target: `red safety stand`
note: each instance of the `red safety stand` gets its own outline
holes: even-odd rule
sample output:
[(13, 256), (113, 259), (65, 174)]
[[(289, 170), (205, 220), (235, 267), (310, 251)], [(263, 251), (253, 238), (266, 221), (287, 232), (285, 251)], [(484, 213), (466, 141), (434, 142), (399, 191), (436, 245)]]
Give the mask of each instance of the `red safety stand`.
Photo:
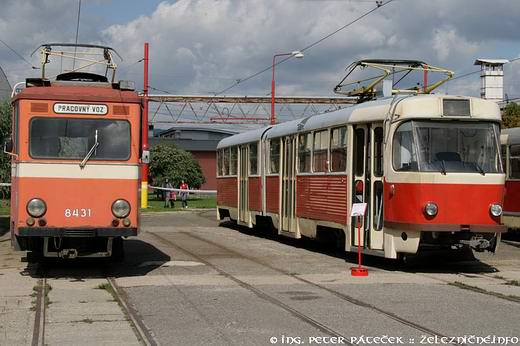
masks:
[(358, 238), (358, 266), (356, 267), (352, 267), (351, 270), (351, 275), (354, 276), (368, 276), (368, 269), (362, 267), (361, 246), (361, 236), (360, 238), (361, 232), (361, 217), (359, 214), (357, 217)]

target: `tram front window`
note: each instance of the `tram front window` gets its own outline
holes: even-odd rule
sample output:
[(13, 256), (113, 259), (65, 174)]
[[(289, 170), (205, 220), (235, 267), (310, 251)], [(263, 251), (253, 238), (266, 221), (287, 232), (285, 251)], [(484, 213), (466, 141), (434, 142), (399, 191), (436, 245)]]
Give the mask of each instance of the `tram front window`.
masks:
[(453, 172), (502, 173), (502, 166), (499, 159), (498, 144), (498, 125), (492, 123), (446, 122), (410, 121), (402, 124), (395, 133), (393, 143), (393, 158), (394, 168), (398, 171), (417, 171), (430, 172), (434, 171), (444, 173)]
[(83, 160), (96, 141), (96, 132), (98, 143), (89, 160), (128, 160), (130, 156), (130, 124), (124, 120), (92, 119), (54, 118), (32, 118), (30, 125), (30, 138), (29, 147), (31, 157), (36, 158), (65, 159), (74, 159)]

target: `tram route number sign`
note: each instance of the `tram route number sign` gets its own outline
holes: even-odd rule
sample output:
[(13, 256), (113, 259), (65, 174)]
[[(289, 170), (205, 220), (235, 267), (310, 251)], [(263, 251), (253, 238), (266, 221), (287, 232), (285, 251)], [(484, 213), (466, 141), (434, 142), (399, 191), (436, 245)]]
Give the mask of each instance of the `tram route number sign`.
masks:
[(108, 112), (108, 106), (103, 104), (87, 104), (65, 103), (55, 103), (53, 108), (55, 113), (60, 114), (78, 114), (101, 115), (106, 115)]
[(352, 206), (351, 215), (352, 217), (363, 216), (365, 215), (367, 207), (367, 203), (354, 203)]

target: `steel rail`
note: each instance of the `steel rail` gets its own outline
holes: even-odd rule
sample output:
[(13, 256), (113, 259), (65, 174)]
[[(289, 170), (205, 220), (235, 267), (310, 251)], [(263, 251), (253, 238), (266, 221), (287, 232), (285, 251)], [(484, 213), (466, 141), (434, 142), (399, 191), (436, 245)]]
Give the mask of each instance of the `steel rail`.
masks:
[[(279, 273), (290, 277), (307, 284), (326, 291), (347, 302), (376, 312), (412, 328), (429, 334), (433, 336), (445, 337), (447, 336), (414, 322), (401, 317), (391, 312), (382, 309), (372, 304), (367, 303), (353, 297), (329, 288), (301, 277), (297, 275), (271, 265), (255, 258), (236, 251), (217, 243), (186, 232), (179, 232), (179, 233), (200, 241), (205, 242), (228, 252), (236, 256), (243, 258), (252, 262), (268, 268)], [(457, 343), (456, 343), (453, 345), (462, 345)]]
[(192, 257), (210, 267), (226, 278), (234, 282), (243, 288), (253, 293), (262, 299), (288, 312), (295, 317), (314, 327), (324, 333), (328, 334), (328, 335), (342, 338), (345, 342), (345, 344), (354, 345), (346, 340), (350, 340), (338, 332), (332, 329), (309, 316), (291, 307), (274, 297), (236, 277), (197, 254), (172, 242), (164, 237), (149, 231), (148, 233), (160, 241)]

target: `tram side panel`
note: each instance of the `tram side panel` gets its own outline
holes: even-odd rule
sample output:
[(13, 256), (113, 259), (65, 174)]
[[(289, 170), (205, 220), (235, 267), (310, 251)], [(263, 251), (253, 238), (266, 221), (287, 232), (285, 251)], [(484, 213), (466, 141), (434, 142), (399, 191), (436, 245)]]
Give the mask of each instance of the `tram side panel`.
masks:
[(261, 176), (249, 176), (248, 181), (248, 204), (249, 210), (251, 213), (252, 224), (256, 224), (256, 216), (262, 216), (262, 191)]
[(238, 184), (237, 177), (217, 177), (217, 198), (218, 214), (219, 221), (226, 217), (228, 217), (234, 220), (238, 220)]
[(507, 180), (505, 186), (506, 191), (504, 201), (504, 210), (502, 218), (503, 223), (509, 228), (517, 229), (520, 228), (520, 180)]
[(347, 225), (348, 215), (348, 208), (347, 175), (299, 175), (297, 179), (296, 217), (298, 218), (298, 222), (300, 233), (305, 236), (314, 238), (316, 235), (317, 226), (323, 226), (345, 230)]
[(266, 210), (266, 215), (271, 218), (273, 224), (277, 229), (279, 222), (279, 218), (280, 186), (280, 182), (279, 175), (267, 175), (265, 181), (266, 181), (265, 186)]

